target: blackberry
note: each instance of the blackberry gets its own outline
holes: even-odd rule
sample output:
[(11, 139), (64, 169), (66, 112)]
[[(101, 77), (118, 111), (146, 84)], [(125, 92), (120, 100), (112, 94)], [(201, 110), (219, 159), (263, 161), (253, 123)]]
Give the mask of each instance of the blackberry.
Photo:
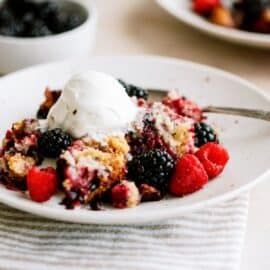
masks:
[(134, 181), (135, 181), (138, 186), (142, 184), (147, 184), (154, 187), (163, 192), (167, 189), (168, 183), (175, 164), (174, 159), (166, 151), (158, 149), (153, 150), (149, 151), (136, 156), (134, 156), (132, 160), (128, 162), (128, 177)]
[(39, 138), (38, 141), (38, 150), (42, 156), (50, 158), (55, 158), (59, 156), (61, 154), (62, 150), (64, 150), (69, 146), (71, 145), (73, 140), (71, 136), (67, 133), (58, 128), (44, 132)]
[(21, 20), (22, 22), (25, 26), (26, 27), (31, 27), (31, 26), (35, 21), (36, 18), (34, 13), (30, 12), (28, 12), (24, 14)]
[(52, 18), (53, 17), (57, 16), (57, 15), (59, 12), (59, 5), (57, 3), (50, 1), (46, 2), (42, 2), (38, 4), (37, 3), (36, 11), (40, 18), (46, 21)]
[(216, 134), (213, 128), (209, 125), (203, 122), (201, 122), (195, 124), (195, 146), (200, 147), (205, 144), (209, 142), (218, 142), (218, 139)]
[(36, 20), (31, 26), (31, 28), (26, 32), (26, 36), (33, 37), (39, 37), (51, 35), (52, 33), (44, 23), (42, 20)]
[(82, 23), (82, 17), (80, 15), (76, 14), (71, 14), (73, 15), (70, 15), (67, 19), (65, 23), (65, 31), (68, 31), (73, 29), (81, 25)]
[(54, 33), (61, 33), (66, 31), (65, 26), (66, 23), (69, 16), (66, 12), (57, 12), (59, 13), (52, 14), (52, 15), (48, 17), (47, 24), (50, 30)]
[(148, 99), (149, 94), (147, 90), (140, 87), (134, 86), (136, 85), (129, 84), (120, 79), (119, 78), (119, 83), (124, 87), (128, 95), (129, 96), (131, 97), (136, 96), (137, 98), (141, 98), (145, 100), (149, 100)]
[(264, 10), (268, 7), (269, 7), (269, 0), (255, 0), (257, 1), (251, 0), (240, 0), (242, 1), (238, 1), (234, 4), (234, 8), (243, 12), (244, 13), (245, 21), (254, 21), (258, 19)]
[(5, 26), (1, 27), (0, 28), (0, 35), (7, 36), (15, 36), (16, 34), (13, 28)]
[(82, 24), (85, 20), (84, 16), (82, 16), (74, 11), (63, 8), (59, 5), (58, 1), (44, 1), (22, 0), (3, 0), (0, 9), (0, 35), (23, 37), (41, 37), (64, 32), (75, 28)]
[(1, 26), (5, 25), (6, 26), (11, 22), (13, 21), (14, 17), (11, 11), (8, 9), (4, 7), (0, 8), (0, 22)]

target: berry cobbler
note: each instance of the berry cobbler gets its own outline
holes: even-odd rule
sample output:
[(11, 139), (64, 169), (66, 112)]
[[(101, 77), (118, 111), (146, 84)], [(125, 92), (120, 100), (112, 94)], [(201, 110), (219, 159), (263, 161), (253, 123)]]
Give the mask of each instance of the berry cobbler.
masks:
[(192, 4), (192, 9), (198, 14), (206, 18), (211, 22), (218, 25), (229, 28), (235, 28), (246, 31), (253, 32), (268, 34), (270, 33), (270, 0), (235, 0), (231, 1), (219, 0), (191, 0)]
[[(36, 118), (23, 119), (13, 124), (4, 137), (0, 151), (0, 182), (8, 188), (23, 193), (35, 202), (45, 202), (58, 192), (63, 197), (59, 202), (69, 209), (83, 207), (95, 210), (103, 209), (108, 204), (116, 208), (127, 208), (134, 207), (143, 202), (158, 201), (168, 195), (182, 197), (200, 190), (210, 181), (222, 173), (229, 159), (228, 151), (220, 144), (217, 132), (207, 123), (200, 107), (194, 102), (176, 92), (168, 92), (166, 97), (161, 101), (148, 101), (149, 94), (147, 90), (99, 72), (88, 71), (72, 77), (63, 90), (45, 89), (45, 99), (37, 110)], [(56, 166), (46, 167), (44, 163), (48, 158)]]

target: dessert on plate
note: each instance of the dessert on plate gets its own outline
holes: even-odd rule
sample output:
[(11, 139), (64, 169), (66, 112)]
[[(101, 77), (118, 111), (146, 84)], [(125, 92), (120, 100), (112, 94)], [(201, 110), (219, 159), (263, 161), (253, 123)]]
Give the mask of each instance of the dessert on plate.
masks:
[[(166, 97), (161, 101), (149, 101), (147, 90), (117, 79), (109, 75), (93, 71), (87, 71), (72, 77), (62, 90), (45, 89), (45, 99), (38, 108), (36, 117), (20, 120), (12, 125), (3, 138), (0, 154), (0, 180), (3, 185), (18, 192), (22, 192), (32, 200), (38, 202), (45, 202), (58, 192), (62, 198), (58, 201), (69, 209), (84, 207), (95, 210), (103, 209), (108, 205), (118, 208), (128, 208), (137, 206), (140, 202), (160, 200), (168, 195), (181, 197), (200, 190), (210, 181), (222, 173), (229, 159), (228, 151), (220, 144), (217, 133), (206, 121), (201, 109), (197, 104), (176, 92), (168, 92)], [(45, 160), (52, 162), (53, 166), (47, 168)]]
[(213, 23), (219, 25), (230, 28), (236, 28), (242, 30), (253, 32), (269, 34), (270, 32), (270, 0), (236, 0), (232, 1), (220, 0), (192, 0), (192, 9), (198, 14), (204, 17)]

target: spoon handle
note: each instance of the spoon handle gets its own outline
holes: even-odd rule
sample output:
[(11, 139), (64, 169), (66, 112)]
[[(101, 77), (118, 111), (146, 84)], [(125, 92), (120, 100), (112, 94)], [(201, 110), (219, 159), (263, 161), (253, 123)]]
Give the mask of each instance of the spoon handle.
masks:
[(236, 108), (226, 107), (222, 107), (208, 106), (203, 109), (203, 112), (208, 113), (212, 113), (225, 114), (242, 116), (246, 117), (259, 119), (267, 121), (270, 121), (270, 111), (259, 110), (251, 109)]
[[(235, 115), (258, 119), (268, 121), (270, 121), (270, 111), (259, 110), (251, 109), (237, 108), (227, 107), (223, 107), (210, 106), (203, 108), (203, 112), (206, 113), (215, 113), (222, 114)], [(166, 96), (168, 91), (159, 89), (151, 88), (153, 89), (148, 89), (151, 99), (151, 95), (155, 100), (159, 99), (160, 100)]]

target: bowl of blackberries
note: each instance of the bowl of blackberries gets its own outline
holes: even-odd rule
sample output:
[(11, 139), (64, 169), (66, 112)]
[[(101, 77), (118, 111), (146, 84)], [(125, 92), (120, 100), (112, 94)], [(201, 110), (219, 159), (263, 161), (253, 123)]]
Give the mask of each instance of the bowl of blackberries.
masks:
[(91, 0), (0, 0), (0, 73), (6, 73), (28, 66), (45, 62), (65, 59), (89, 54), (94, 41), (97, 21), (97, 14), (96, 9)]

